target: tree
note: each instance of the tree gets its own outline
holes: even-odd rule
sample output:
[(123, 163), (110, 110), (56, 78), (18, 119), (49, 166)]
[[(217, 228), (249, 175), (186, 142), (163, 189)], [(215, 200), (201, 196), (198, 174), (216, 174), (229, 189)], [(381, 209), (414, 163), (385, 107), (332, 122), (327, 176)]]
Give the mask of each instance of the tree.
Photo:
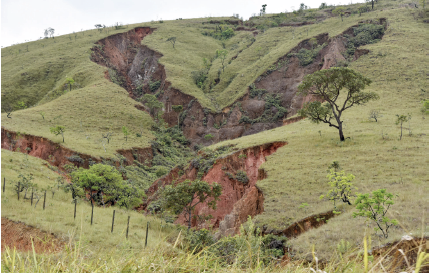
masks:
[(327, 8), (327, 6), (326, 2), (325, 2), (321, 3), (321, 5), (319, 7), (320, 10), (323, 9)]
[(381, 117), (383, 116), (379, 114), (381, 112), (378, 110), (371, 110), (369, 114), (369, 119), (375, 119), (375, 122), (377, 122), (377, 120), (380, 116)]
[(336, 210), (336, 200), (340, 200), (345, 203), (348, 203), (348, 205), (352, 205), (351, 201), (352, 193), (352, 189), (356, 189), (353, 185), (353, 181), (355, 178), (355, 176), (351, 174), (345, 175), (344, 171), (337, 172), (333, 169), (330, 169), (330, 173), (326, 176), (329, 180), (328, 184), (329, 184), (331, 188), (326, 195), (321, 195), (319, 199), (323, 199), (325, 196), (329, 200), (333, 201), (334, 207)]
[(216, 57), (221, 59), (223, 73), (224, 71), (224, 62), (228, 53), (228, 51), (224, 49), (222, 50), (217, 50), (216, 53)]
[(400, 124), (401, 129), (400, 140), (402, 139), (402, 124), (410, 120), (411, 119), (411, 115), (409, 113), (408, 116), (404, 115), (395, 115), (397, 116), (396, 125)]
[(163, 106), (163, 103), (159, 101), (158, 100), (156, 96), (151, 94), (146, 94), (140, 99), (142, 103), (146, 104), (147, 108), (148, 106), (150, 110), (150, 115), (156, 119), (158, 119), (158, 114), (161, 110)]
[(177, 113), (178, 113), (178, 125), (179, 127), (180, 114), (183, 110), (183, 106), (181, 105), (172, 105), (172, 109)]
[(123, 126), (122, 129), (122, 131), (126, 140), (127, 143), (127, 137), (129, 134), (129, 129), (125, 126)]
[(11, 118), (11, 114), (13, 111), (13, 109), (11, 105), (7, 103), (3, 105), (3, 111), (6, 112), (7, 116), (7, 118)]
[(61, 135), (63, 138), (63, 144), (64, 142), (64, 137), (65, 127), (63, 126), (58, 125), (54, 127), (50, 127), (50, 132), (56, 135), (56, 136), (61, 134)]
[(263, 4), (265, 5), (262, 5), (262, 9), (260, 11), (260, 16), (263, 16), (266, 12), (266, 8), (267, 4)]
[(424, 114), (429, 114), (429, 99), (425, 99), (421, 101), (422, 105), (421, 112)]
[(54, 35), (55, 29), (54, 29), (50, 27), (47, 27), (49, 28), (45, 30), (45, 36), (46, 38), (48, 33), (50, 36), (51, 37), (54, 39)]
[[(299, 110), (299, 116), (308, 117), (312, 122), (317, 123), (321, 122), (329, 124), (330, 127), (335, 127), (339, 132), (339, 136), (341, 141), (345, 140), (343, 132), (341, 116), (344, 111), (355, 105), (361, 105), (366, 103), (371, 100), (375, 100), (380, 97), (374, 92), (364, 92), (360, 90), (371, 84), (371, 80), (348, 68), (343, 67), (341, 68), (336, 67), (325, 70), (321, 70), (305, 76), (303, 82), (299, 85), (298, 90), (301, 95), (315, 95), (328, 102), (323, 105), (318, 101), (310, 102), (305, 104), (303, 109)], [(337, 102), (342, 90), (346, 90), (346, 96), (344, 102)]]
[(398, 224), (398, 221), (394, 219), (389, 220), (386, 216), (390, 206), (394, 204), (393, 199), (394, 195), (390, 193), (386, 192), (386, 189), (380, 189), (372, 192), (372, 197), (368, 194), (358, 194), (355, 202), (356, 208), (359, 211), (353, 213), (353, 218), (360, 217), (364, 217), (375, 222), (378, 226), (374, 228), (376, 232), (378, 229), (382, 231), (384, 237), (387, 238), (388, 236), (388, 229), (392, 226)]
[(18, 101), (15, 107), (15, 108), (19, 110), (24, 109), (28, 108), (27, 107), (27, 106), (24, 101)]
[(67, 78), (66, 79), (66, 83), (67, 83), (69, 87), (69, 91), (71, 91), (72, 87), (72, 85), (73, 85), (75, 81), (74, 82), (73, 78), (69, 77)]
[(104, 134), (102, 132), (102, 138), (103, 138), (107, 139), (108, 145), (109, 143), (109, 142), (113, 134), (112, 132), (108, 132)]
[(38, 113), (42, 116), (43, 120), (44, 120), (45, 112), (42, 111)]
[(315, 37), (311, 38), (308, 42), (310, 44), (312, 48), (313, 51), (314, 45), (317, 45), (317, 39)]
[[(171, 209), (175, 213), (183, 213), (188, 224), (188, 231), (191, 227), (191, 221), (193, 217), (192, 214), (195, 208), (198, 204), (207, 202), (208, 206), (213, 209), (216, 209), (216, 204), (222, 191), (222, 187), (218, 183), (214, 183), (211, 185), (204, 181), (198, 180), (194, 180), (192, 183), (190, 180), (179, 183), (175, 186), (171, 185), (166, 186), (162, 194), (162, 198), (164, 199), (164, 209)], [(199, 217), (196, 214), (195, 217)]]
[(109, 204), (116, 204), (128, 208), (135, 207), (142, 203), (142, 200), (145, 195), (143, 190), (140, 190), (126, 183), (123, 179), (122, 175), (113, 167), (109, 165), (99, 164), (94, 164), (88, 169), (80, 168), (71, 173), (72, 182), (77, 185), (75, 188), (80, 188), (86, 192), (87, 192), (92, 201), (102, 205)]
[(343, 21), (343, 17), (345, 13), (345, 8), (343, 7), (339, 7), (335, 8), (332, 12), (332, 14), (338, 15), (340, 16), (342, 21)]
[(49, 30), (47, 29), (45, 29), (44, 32), (44, 38), (47, 39), (49, 34)]
[(176, 37), (171, 37), (167, 39), (166, 42), (171, 42), (173, 46), (174, 49), (175, 47)]

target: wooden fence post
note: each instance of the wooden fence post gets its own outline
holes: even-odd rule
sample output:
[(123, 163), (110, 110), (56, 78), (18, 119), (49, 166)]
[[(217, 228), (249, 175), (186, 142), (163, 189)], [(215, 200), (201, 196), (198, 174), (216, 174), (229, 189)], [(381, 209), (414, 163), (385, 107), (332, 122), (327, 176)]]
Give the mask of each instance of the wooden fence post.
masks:
[(93, 223), (93, 212), (94, 208), (94, 204), (92, 201), (92, 206), (91, 219), (91, 226)]
[(3, 194), (5, 191), (5, 176), (4, 179), (3, 190)]
[(43, 206), (43, 210), (45, 210), (46, 194), (46, 190), (44, 193), (44, 199)]
[(128, 216), (127, 228), (126, 235), (127, 240), (128, 238), (129, 226), (130, 216)]
[(76, 218), (76, 213), (77, 199), (75, 198), (74, 212), (74, 221)]
[(33, 204), (33, 189), (32, 187), (31, 200), (31, 207)]
[(20, 189), (20, 182), (18, 182), (18, 191), (17, 189), (18, 195), (18, 202), (19, 200), (19, 195), (20, 191), (19, 193)]
[(113, 214), (112, 223), (111, 233), (113, 233), (114, 224), (115, 214), (115, 210), (113, 210)]
[(145, 243), (145, 247), (146, 249), (148, 237), (149, 223), (148, 221), (147, 224), (146, 234)]

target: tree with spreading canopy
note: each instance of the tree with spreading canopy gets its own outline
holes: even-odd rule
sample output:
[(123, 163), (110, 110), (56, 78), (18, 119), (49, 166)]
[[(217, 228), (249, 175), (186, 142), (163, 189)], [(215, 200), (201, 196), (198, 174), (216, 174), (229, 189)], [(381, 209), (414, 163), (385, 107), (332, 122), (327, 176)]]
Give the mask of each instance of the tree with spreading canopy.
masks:
[[(93, 164), (89, 169), (79, 168), (71, 173), (72, 183), (86, 192), (93, 201), (101, 205), (117, 204), (122, 207), (129, 208), (135, 207), (142, 203), (142, 199), (145, 195), (144, 191), (128, 184), (123, 179), (121, 174), (113, 167), (109, 165), (99, 164)], [(83, 192), (79, 194), (83, 195)]]
[[(193, 181), (187, 180), (176, 185), (167, 185), (162, 194), (162, 198), (164, 201), (164, 208), (172, 210), (176, 214), (183, 213), (189, 229), (191, 228), (192, 215), (195, 209), (198, 204), (207, 202), (208, 207), (216, 210), (216, 204), (222, 191), (221, 185), (217, 183), (210, 184), (201, 180), (195, 180)], [(198, 214), (193, 217), (199, 218)]]
[(63, 139), (63, 144), (64, 142), (64, 137), (65, 127), (63, 126), (58, 125), (54, 127), (50, 127), (50, 132), (56, 135), (57, 137), (57, 135), (61, 135)]
[(344, 67), (329, 68), (331, 69), (321, 70), (305, 76), (303, 81), (298, 88), (299, 93), (304, 96), (309, 95), (315, 95), (327, 102), (324, 104), (318, 101), (308, 102), (304, 106), (298, 113), (301, 117), (308, 117), (312, 122), (317, 123), (323, 122), (329, 124), (329, 126), (338, 129), (339, 133), (340, 141), (345, 141), (341, 117), (344, 111), (355, 105), (362, 105), (372, 100), (380, 99), (376, 92), (365, 92), (361, 90), (370, 85), (371, 80), (358, 73), (351, 69)]
[(143, 103), (148, 107), (150, 111), (150, 114), (154, 119), (158, 119), (159, 112), (162, 110), (163, 104), (162, 102), (158, 101), (157, 97), (154, 95), (150, 94), (146, 94), (139, 100)]

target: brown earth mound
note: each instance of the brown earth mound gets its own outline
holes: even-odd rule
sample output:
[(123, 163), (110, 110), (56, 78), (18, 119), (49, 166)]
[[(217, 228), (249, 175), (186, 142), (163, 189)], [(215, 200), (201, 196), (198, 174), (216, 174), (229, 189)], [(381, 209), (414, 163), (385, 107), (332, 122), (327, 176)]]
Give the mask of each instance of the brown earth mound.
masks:
[(57, 238), (53, 233), (50, 234), (46, 232), (40, 230), (31, 226), (26, 225), (21, 222), (15, 222), (3, 217), (1, 219), (1, 251), (3, 252), (7, 246), (11, 249), (15, 248), (20, 251), (32, 251), (32, 241), (36, 253), (53, 253), (61, 251), (64, 247), (65, 243)]

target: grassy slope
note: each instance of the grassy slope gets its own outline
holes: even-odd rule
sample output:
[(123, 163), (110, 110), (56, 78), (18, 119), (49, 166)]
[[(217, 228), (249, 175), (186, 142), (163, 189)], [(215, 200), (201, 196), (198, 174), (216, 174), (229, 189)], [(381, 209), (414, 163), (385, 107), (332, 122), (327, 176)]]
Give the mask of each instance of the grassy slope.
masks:
[[(94, 42), (108, 35), (106, 32), (100, 33), (96, 31), (87, 31), (78, 33), (77, 40), (70, 40), (68, 35), (18, 45), (2, 49), (2, 104), (9, 103), (14, 106), (20, 99), (28, 105), (34, 107), (12, 113), (12, 120), (2, 113), (2, 126), (8, 129), (48, 138), (56, 142), (62, 142), (62, 137), (51, 134), (49, 128), (56, 125), (62, 125), (66, 127), (65, 140), (65, 146), (74, 150), (96, 156), (112, 157), (116, 150), (121, 148), (142, 147), (147, 147), (153, 137), (149, 130), (152, 120), (148, 114), (138, 110), (134, 107), (137, 103), (129, 97), (125, 90), (105, 79), (104, 74), (105, 69), (89, 60), (90, 49)], [(112, 130), (114, 136), (104, 152), (102, 144), (102, 134)], [(72, 77), (78, 85), (70, 92), (63, 92), (67, 77)], [(121, 129), (125, 125), (131, 133), (126, 144)], [(132, 25), (127, 28), (116, 31), (110, 30), (109, 35), (131, 29)], [(144, 132), (141, 138), (137, 138), (136, 133)], [(41, 117), (40, 112), (45, 112), (45, 120)], [(27, 45), (29, 45), (29, 52), (23, 52)], [(20, 49), (21, 53), (13, 54)]]
[[(47, 162), (21, 153), (13, 152), (2, 149), (1, 154), (1, 165), (2, 177), (6, 178), (6, 192), (1, 194), (1, 215), (15, 221), (21, 221), (27, 224), (55, 234), (59, 237), (72, 242), (80, 240), (82, 245), (87, 246), (93, 252), (98, 250), (109, 251), (117, 247), (139, 249), (143, 248), (147, 222), (150, 221), (150, 233), (148, 241), (148, 246), (156, 246), (163, 242), (163, 239), (173, 232), (171, 226), (166, 226), (164, 221), (142, 215), (134, 211), (127, 211), (110, 207), (106, 209), (95, 207), (94, 212), (94, 224), (90, 226), (91, 214), (91, 207), (89, 203), (80, 201), (77, 207), (77, 216), (75, 221), (73, 217), (74, 205), (72, 201), (71, 193), (66, 193), (61, 190), (56, 192), (53, 199), (51, 191), (47, 191), (46, 210), (42, 211), (43, 197), (39, 202), (36, 208), (32, 207), (29, 200), (23, 200), (23, 192), (18, 202), (16, 194), (13, 190), (13, 186), (21, 173), (25, 174), (30, 170), (39, 190), (46, 189), (50, 186), (56, 186), (56, 181), (58, 174), (47, 168)], [(131, 216), (129, 238), (126, 242), (125, 233), (128, 216)], [(110, 233), (113, 209), (116, 209), (114, 233)], [(162, 223), (164, 228), (159, 228)]]
[[(367, 89), (378, 93), (382, 99), (352, 108), (344, 113), (345, 133), (350, 139), (341, 144), (336, 129), (323, 125), (311, 124), (308, 119), (286, 126), (230, 141), (226, 141), (213, 146), (220, 146), (233, 142), (238, 147), (246, 147), (276, 140), (286, 140), (288, 144), (269, 157), (267, 162), (261, 166), (268, 172), (268, 178), (257, 183), (265, 193), (264, 213), (255, 218), (258, 223), (269, 224), (270, 228), (281, 229), (307, 216), (331, 210), (332, 206), (329, 202), (318, 200), (319, 196), (326, 193), (328, 187), (326, 177), (328, 165), (335, 160), (340, 162), (342, 169), (356, 176), (355, 182), (359, 192), (369, 192), (382, 188), (399, 195), (390, 213), (400, 221), (401, 228), (392, 229), (389, 239), (381, 242), (392, 241), (407, 233), (428, 235), (429, 169), (429, 117), (420, 113), (421, 98), (428, 98), (428, 93), (422, 93), (421, 89), (428, 90), (428, 70), (429, 38), (428, 25), (414, 20), (408, 9), (397, 9), (378, 12), (378, 17), (387, 17), (390, 24), (384, 38), (379, 43), (363, 46), (371, 52), (350, 65), (352, 69), (357, 70), (374, 81)], [(324, 226), (306, 233), (292, 241), (293, 246), (303, 252), (308, 252), (313, 243), (320, 255), (331, 255), (336, 243), (342, 238), (353, 243), (360, 243), (365, 233), (373, 233), (373, 225), (366, 227), (363, 219), (352, 219), (353, 208), (349, 207), (339, 216), (331, 220)], [(403, 139), (399, 141), (400, 127), (395, 124), (395, 114), (412, 114), (410, 124), (412, 135), (408, 137), (408, 130), (403, 129)], [(377, 123), (368, 121), (368, 113), (373, 109), (379, 110), (383, 116)], [(309, 203), (308, 207), (300, 209), (301, 203)], [(383, 131), (385, 138), (380, 137)]]

